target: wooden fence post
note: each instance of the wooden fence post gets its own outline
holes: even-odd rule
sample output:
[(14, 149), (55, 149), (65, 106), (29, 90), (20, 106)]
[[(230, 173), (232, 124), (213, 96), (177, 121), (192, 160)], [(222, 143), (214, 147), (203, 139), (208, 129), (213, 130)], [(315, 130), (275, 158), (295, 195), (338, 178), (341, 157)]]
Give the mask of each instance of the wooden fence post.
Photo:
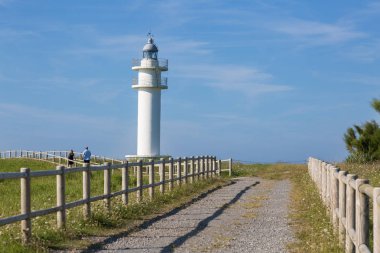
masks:
[(332, 205), (333, 219), (333, 227), (336, 232), (339, 226), (339, 219), (338, 215), (339, 209), (339, 178), (338, 180), (335, 176), (336, 174), (339, 175), (339, 169), (335, 168), (333, 168), (332, 173), (332, 197), (333, 201)]
[(88, 163), (86, 163), (82, 166), (86, 168), (85, 169), (82, 173), (82, 177), (83, 185), (82, 184), (83, 199), (87, 201), (86, 202), (83, 207), (83, 212), (84, 218), (85, 220), (90, 218), (91, 214), (91, 204), (89, 200), (90, 198), (90, 174), (91, 176), (90, 168), (90, 164)]
[(216, 156), (214, 156), (213, 161), (213, 165), (212, 166), (214, 170), (214, 176), (218, 175), (217, 174), (218, 162), (216, 158)]
[(340, 171), (339, 174), (339, 240), (342, 245), (343, 245), (345, 237), (345, 227), (343, 222), (345, 218), (346, 214), (346, 186), (344, 182), (343, 181), (346, 176), (347, 172), (345, 171)]
[(137, 162), (139, 162), (139, 165), (137, 169), (137, 180), (136, 185), (139, 189), (136, 192), (136, 198), (138, 203), (142, 201), (143, 193), (143, 187), (142, 189), (143, 182), (142, 178), (143, 168), (143, 163), (141, 159)]
[(197, 165), (196, 169), (197, 175), (197, 180), (201, 179), (200, 178), (201, 168), (200, 170), (201, 166), (201, 160), (199, 159), (201, 159), (198, 155), (197, 157)]
[(213, 156), (211, 156), (211, 162), (210, 160), (211, 164), (211, 171), (212, 173), (211, 174), (214, 178), (215, 174), (215, 157)]
[(229, 176), (232, 176), (232, 158), (230, 158), (229, 161)]
[(213, 172), (212, 161), (213, 157), (212, 156), (208, 156), (208, 161), (209, 173), (209, 177), (212, 177), (213, 176)]
[(154, 161), (155, 160), (151, 159), (149, 161), (149, 167), (148, 165), (149, 171), (149, 183), (151, 186), (149, 188), (149, 196), (151, 201), (153, 200), (154, 196), (154, 173), (155, 175), (154, 170)]
[(330, 177), (331, 171), (331, 164), (328, 164), (326, 167), (326, 199), (327, 215), (331, 214), (328, 212), (331, 211), (331, 193), (330, 189), (331, 185), (331, 181)]
[(327, 165), (324, 161), (321, 165), (321, 193), (323, 202), (326, 206), (326, 165)]
[(207, 156), (207, 161), (208, 173), (208, 177), (212, 177), (212, 164), (211, 162), (212, 158), (211, 156)]
[(347, 200), (346, 205), (346, 237), (345, 241), (346, 241), (345, 247), (346, 249), (346, 253), (354, 253), (355, 248), (353, 242), (350, 237), (350, 230), (354, 228), (355, 216), (355, 204), (354, 206), (355, 200), (355, 191), (350, 185), (350, 181), (354, 180), (358, 177), (357, 176), (352, 174), (348, 174), (347, 176), (346, 195)]
[(221, 174), (221, 164), (222, 164), (221, 160), (218, 160), (217, 163), (217, 173), (219, 177)]
[(165, 166), (166, 168), (165, 164), (165, 160), (164, 158), (160, 158), (161, 162), (159, 165), (159, 169), (160, 181), (161, 185), (160, 183), (160, 192), (162, 195), (165, 191)]
[(56, 203), (59, 208), (60, 206), (60, 210), (57, 211), (57, 227), (60, 229), (64, 229), (66, 226), (66, 212), (65, 191), (65, 167), (63, 166), (57, 166), (56, 169), (59, 173), (56, 177)]
[(204, 156), (201, 156), (200, 163), (200, 173), (201, 179), (204, 179), (205, 175), (204, 173), (205, 169), (204, 164)]
[(182, 182), (182, 172), (181, 174), (182, 167), (181, 169), (182, 165), (182, 161), (181, 157), (179, 157), (177, 163), (177, 179), (178, 177), (177, 185), (181, 186)]
[(186, 185), (188, 182), (188, 157), (185, 157), (184, 162), (184, 179)]
[(216, 166), (217, 168), (216, 163), (216, 158), (214, 155), (212, 158), (212, 169), (213, 173), (212, 173), (214, 177), (216, 174)]
[(206, 177), (207, 165), (206, 163), (207, 159), (206, 161), (206, 156), (202, 156), (202, 171), (203, 179), (207, 178)]
[(122, 169), (122, 190), (123, 192), (122, 197), (122, 201), (124, 205), (128, 205), (128, 197), (129, 179), (129, 164), (127, 160), (126, 162)]
[(373, 253), (380, 253), (380, 188), (374, 188), (373, 191), (373, 243), (374, 241)]
[(205, 176), (208, 180), (209, 176), (209, 157), (208, 155), (204, 157), (204, 168)]
[(313, 168), (313, 175), (314, 181), (316, 184), (316, 185), (318, 188), (319, 190), (318, 170), (319, 172), (319, 160), (315, 160), (315, 162)]
[(30, 173), (30, 169), (28, 168), (21, 168), (21, 172), (26, 174), (25, 177), (20, 178), (21, 194), (21, 214), (23, 214), (27, 215), (27, 218), (21, 221), (21, 225), (22, 241), (25, 245), (26, 244), (30, 242), (32, 230), (31, 225), (31, 220), (30, 216), (31, 210), (31, 186), (30, 184), (31, 180)]
[(190, 175), (191, 173), (190, 182), (193, 183), (194, 181), (194, 167), (195, 165), (194, 160), (194, 156), (191, 157), (190, 168)]
[(328, 185), (329, 203), (329, 210), (330, 222), (333, 223), (333, 213), (334, 209), (333, 202), (333, 181), (332, 179), (334, 171), (333, 166), (330, 164), (328, 168), (328, 177), (327, 181)]
[(208, 156), (208, 163), (209, 171), (208, 169), (209, 173), (209, 177), (212, 177), (213, 170), (212, 165), (212, 156)]
[(203, 166), (204, 178), (208, 178), (208, 161), (207, 156), (203, 156)]
[(169, 163), (169, 191), (172, 191), (173, 187), (173, 176), (174, 164), (174, 160), (171, 156)]
[(107, 162), (103, 165), (108, 167), (104, 171), (104, 195), (106, 195), (106, 198), (104, 199), (104, 203), (107, 210), (110, 211), (111, 211), (111, 200), (110, 196), (111, 192), (111, 167), (110, 169), (111, 163)]
[(364, 185), (369, 183), (369, 180), (365, 179), (357, 179), (356, 182), (356, 201), (355, 199), (356, 207), (355, 213), (356, 215), (356, 232), (357, 240), (356, 252), (360, 252), (359, 249), (360, 245), (364, 244), (369, 245), (369, 200), (368, 196), (360, 191), (360, 186)]

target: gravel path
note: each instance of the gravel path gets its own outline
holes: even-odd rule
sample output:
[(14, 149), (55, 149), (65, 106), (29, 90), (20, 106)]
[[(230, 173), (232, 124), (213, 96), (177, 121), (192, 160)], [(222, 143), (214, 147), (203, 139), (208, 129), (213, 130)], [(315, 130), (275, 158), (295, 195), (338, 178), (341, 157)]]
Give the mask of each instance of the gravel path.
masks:
[(293, 240), (293, 235), (287, 221), (290, 185), (289, 181), (272, 181), (255, 178), (238, 178), (235, 183), (215, 191), (185, 208), (174, 211), (169, 214), (154, 220), (143, 226), (136, 232), (107, 239), (98, 245), (97, 249), (91, 249), (86, 252), (222, 252), (286, 252), (286, 244)]

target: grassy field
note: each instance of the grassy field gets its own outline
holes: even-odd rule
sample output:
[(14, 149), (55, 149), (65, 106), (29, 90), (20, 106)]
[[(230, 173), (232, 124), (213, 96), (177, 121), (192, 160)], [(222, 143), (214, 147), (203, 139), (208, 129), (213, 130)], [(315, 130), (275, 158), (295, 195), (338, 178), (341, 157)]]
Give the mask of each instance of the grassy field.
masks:
[[(110, 213), (105, 209), (102, 200), (92, 204), (92, 218), (88, 221), (84, 221), (82, 217), (82, 209), (79, 207), (67, 210), (67, 227), (65, 231), (56, 229), (56, 219), (55, 214), (41, 217), (37, 217), (32, 220), (32, 229), (33, 237), (30, 247), (23, 247), (20, 242), (20, 224), (16, 223), (0, 227), (0, 252), (43, 252), (51, 248), (69, 248), (73, 247), (80, 248), (91, 243), (83, 238), (93, 235), (109, 235), (126, 229), (143, 217), (153, 215), (175, 207), (187, 201), (201, 192), (225, 183), (224, 180), (215, 179), (199, 181), (191, 185), (184, 185), (180, 188), (176, 187), (173, 191), (161, 196), (156, 188), (156, 197), (153, 202), (144, 201), (138, 205), (135, 201), (135, 194), (130, 194), (130, 205), (126, 206), (121, 203), (121, 198), (113, 198), (112, 203), (112, 209)], [(55, 206), (56, 197), (55, 192), (55, 176), (50, 177), (32, 178), (31, 188), (32, 192), (32, 210), (37, 210)], [(16, 180), (0, 180), (0, 217), (5, 217), (20, 214), (20, 179)], [(29, 167), (32, 171), (56, 169), (54, 165), (46, 162), (23, 159), (0, 159), (0, 172), (11, 172), (20, 171), (20, 167)], [(67, 202), (82, 199), (82, 178), (81, 173), (67, 174), (66, 183)], [(103, 195), (103, 171), (92, 172), (91, 179), (91, 196)], [(116, 170), (112, 175), (112, 191), (121, 190), (121, 172)], [(130, 187), (136, 186), (136, 178), (131, 175)], [(144, 190), (144, 199), (148, 200), (147, 190)], [(144, 185), (149, 181), (144, 176)]]

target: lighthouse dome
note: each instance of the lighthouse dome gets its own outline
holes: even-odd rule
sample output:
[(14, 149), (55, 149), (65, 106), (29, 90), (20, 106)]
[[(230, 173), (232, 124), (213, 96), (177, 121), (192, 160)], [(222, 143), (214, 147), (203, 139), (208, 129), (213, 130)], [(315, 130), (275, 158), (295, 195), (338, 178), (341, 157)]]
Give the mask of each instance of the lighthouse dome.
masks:
[(152, 37), (151, 36), (148, 40), (147, 44), (145, 44), (145, 46), (143, 48), (143, 52), (158, 52), (158, 49), (156, 45), (155, 45)]
[(148, 40), (147, 42), (143, 48), (143, 58), (148, 59), (152, 59), (157, 60), (157, 56), (158, 50), (157, 46), (154, 43), (154, 41), (151, 34), (149, 32), (148, 35)]

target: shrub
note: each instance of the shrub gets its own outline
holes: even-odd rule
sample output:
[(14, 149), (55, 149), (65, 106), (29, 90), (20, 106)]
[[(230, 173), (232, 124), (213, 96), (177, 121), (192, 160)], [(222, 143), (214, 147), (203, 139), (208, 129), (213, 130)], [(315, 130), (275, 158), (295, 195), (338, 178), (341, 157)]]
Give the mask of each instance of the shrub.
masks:
[[(378, 160), (380, 160), (380, 127), (376, 121), (372, 120), (373, 121), (368, 121), (361, 126), (357, 125), (347, 129), (346, 133), (344, 135), (344, 139), (347, 149), (350, 153), (346, 160), (348, 162), (356, 162), (360, 163)], [(371, 105), (376, 111), (380, 113), (380, 100), (374, 99)]]

